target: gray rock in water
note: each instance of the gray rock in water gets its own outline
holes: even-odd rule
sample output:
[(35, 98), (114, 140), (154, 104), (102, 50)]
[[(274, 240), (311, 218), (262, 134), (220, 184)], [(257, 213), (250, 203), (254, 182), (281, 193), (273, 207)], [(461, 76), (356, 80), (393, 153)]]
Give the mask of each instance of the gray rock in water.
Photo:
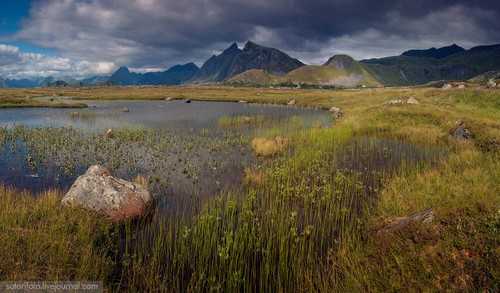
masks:
[(98, 165), (94, 165), (89, 168), (85, 174), (77, 178), (77, 179), (62, 200), (62, 205), (70, 207), (78, 207), (93, 211), (108, 217), (116, 222), (132, 218), (140, 217), (146, 213), (148, 208), (152, 202), (152, 198), (147, 189), (140, 185), (111, 176), (109, 171), (105, 168)]
[(472, 138), (472, 135), (469, 129), (467, 129), (464, 122), (462, 121), (457, 121), (456, 123), (456, 127), (451, 130), (451, 134), (455, 139), (462, 140), (468, 140)]

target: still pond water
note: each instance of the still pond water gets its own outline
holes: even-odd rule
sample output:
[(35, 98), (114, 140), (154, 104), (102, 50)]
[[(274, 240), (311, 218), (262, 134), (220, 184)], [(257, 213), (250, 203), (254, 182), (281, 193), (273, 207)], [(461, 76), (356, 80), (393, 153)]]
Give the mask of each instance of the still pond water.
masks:
[[(253, 136), (265, 134), (277, 127), (282, 131), (294, 127), (306, 128), (312, 125), (328, 126), (332, 123), (331, 115), (325, 111), (282, 106), (219, 102), (151, 101), (88, 101), (89, 109), (58, 109), (48, 108), (0, 109), (0, 184), (28, 190), (35, 194), (53, 188), (67, 190), (78, 176), (84, 173), (90, 165), (100, 164), (109, 168), (115, 176), (130, 180), (139, 175), (146, 177), (150, 182), (150, 190), (157, 196), (168, 200), (162, 201), (164, 205), (169, 205), (168, 210), (182, 213), (202, 203), (203, 199), (240, 186), (244, 169), (259, 163), (249, 148), (249, 141)], [(262, 118), (259, 125), (246, 125), (235, 127), (221, 127), (220, 122), (222, 117), (233, 118), (242, 116)], [(111, 139), (104, 137), (103, 133), (110, 127), (116, 135)]]
[(325, 111), (273, 105), (265, 105), (223, 102), (208, 102), (194, 101), (190, 103), (183, 101), (88, 101), (89, 109), (65, 109), (43, 108), (11, 109), (0, 109), (0, 126), (24, 125), (34, 127), (72, 127), (99, 130), (111, 128), (136, 127), (180, 129), (191, 128), (214, 128), (221, 116), (251, 116), (260, 115), (277, 120), (298, 116), (307, 122), (318, 121), (327, 125), (331, 119), (330, 115)]

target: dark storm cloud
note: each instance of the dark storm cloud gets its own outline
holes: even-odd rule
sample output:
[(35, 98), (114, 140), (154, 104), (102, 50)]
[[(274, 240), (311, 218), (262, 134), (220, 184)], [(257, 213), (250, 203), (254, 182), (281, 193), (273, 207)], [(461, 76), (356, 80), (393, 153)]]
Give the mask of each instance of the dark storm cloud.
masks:
[(112, 62), (118, 65), (126, 64), (135, 67), (154, 68), (166, 66), (181, 62), (195, 61), (199, 63), (234, 41), (241, 42), (251, 39), (266, 45), (278, 47), (307, 62), (320, 62), (335, 53), (347, 53), (359, 58), (396, 54), (407, 48), (445, 45), (454, 42), (467, 46), (479, 44), (500, 42), (500, 1), (449, 1), (445, 0), (425, 1), (368, 0), (362, 1), (336, 0), (256, 0), (252, 1), (242, 0), (86, 0), (42, 0), (36, 2), (18, 37), (45, 47), (58, 49), (65, 57), (88, 60), (94, 62)]

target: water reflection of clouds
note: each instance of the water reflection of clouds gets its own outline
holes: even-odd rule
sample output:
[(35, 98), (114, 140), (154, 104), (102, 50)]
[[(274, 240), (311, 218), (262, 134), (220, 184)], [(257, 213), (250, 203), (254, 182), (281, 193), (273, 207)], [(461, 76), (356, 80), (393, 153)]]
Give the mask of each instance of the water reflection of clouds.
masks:
[[(109, 128), (118, 128), (139, 126), (149, 128), (163, 128), (198, 129), (216, 126), (218, 119), (223, 116), (252, 115), (266, 115), (276, 120), (288, 118), (292, 116), (300, 116), (305, 121), (316, 119), (328, 122), (330, 118), (329, 113), (308, 109), (267, 105), (258, 105), (222, 102), (195, 102), (187, 104), (182, 101), (90, 101), (88, 109), (65, 109), (43, 108), (11, 109), (0, 109), (0, 126), (23, 125), (33, 127), (72, 127), (91, 130), (101, 130)], [(125, 113), (125, 108), (130, 110)]]

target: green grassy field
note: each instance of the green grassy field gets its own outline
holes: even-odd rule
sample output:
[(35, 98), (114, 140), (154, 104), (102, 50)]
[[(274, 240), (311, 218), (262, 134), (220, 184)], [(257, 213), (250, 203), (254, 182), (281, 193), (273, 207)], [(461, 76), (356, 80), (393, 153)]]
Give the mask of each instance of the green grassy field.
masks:
[(85, 108), (88, 106), (86, 104), (73, 101), (65, 101), (56, 97), (41, 97), (35, 98), (22, 96), (19, 96), (19, 91), (14, 94), (7, 90), (4, 94), (0, 94), (0, 109), (5, 108)]
[[(205, 204), (201, 212), (188, 221), (167, 219), (153, 222), (147, 219), (116, 225), (85, 211), (64, 209), (60, 205), (61, 191), (54, 190), (37, 196), (8, 188), (0, 188), (0, 280), (101, 280), (110, 291), (237, 291), (306, 292), (481, 291), (500, 291), (500, 91), (476, 88), (449, 91), (427, 88), (404, 88), (349, 90), (342, 91), (208, 87), (195, 87), (46, 89), (26, 90), (0, 90), (0, 95), (14, 99), (45, 96), (68, 96), (80, 99), (161, 99), (169, 98), (285, 104), (294, 98), (298, 106), (323, 108), (340, 107), (345, 115), (330, 128), (317, 127), (284, 132), (279, 127), (261, 135), (265, 138), (284, 137), (286, 144), (271, 156), (263, 158), (259, 170), (247, 170), (244, 191), (219, 194)], [(404, 217), (429, 208), (433, 209), (436, 218), (430, 223), (415, 223), (395, 232), (379, 233), (381, 227), (398, 217)], [(459, 119), (463, 121), (473, 136), (469, 141), (457, 141), (449, 133)], [(261, 118), (220, 118), (221, 127), (238, 127), (242, 124), (262, 123)], [(417, 98), (419, 105), (386, 105), (386, 101), (409, 96)]]

